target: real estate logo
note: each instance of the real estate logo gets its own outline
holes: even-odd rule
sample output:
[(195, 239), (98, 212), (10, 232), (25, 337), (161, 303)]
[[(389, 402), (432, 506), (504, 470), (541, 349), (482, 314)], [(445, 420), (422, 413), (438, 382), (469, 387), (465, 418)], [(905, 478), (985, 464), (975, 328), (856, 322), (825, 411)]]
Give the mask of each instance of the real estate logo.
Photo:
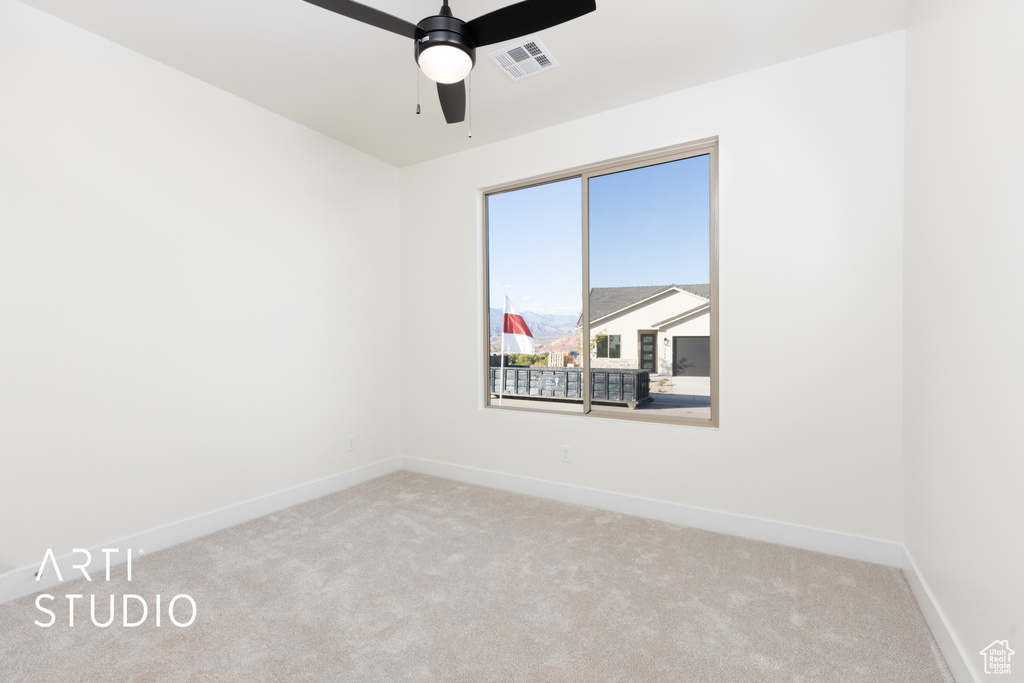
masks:
[(1015, 652), (1008, 646), (1008, 640), (996, 640), (979, 652), (984, 658), (984, 674), (1004, 674), (1009, 675), (1011, 672), (1011, 659)]
[[(187, 594), (177, 594), (166, 603), (166, 616), (175, 626), (183, 628), (191, 625), (196, 620), (197, 608), (195, 600)], [(149, 602), (141, 596), (126, 592), (121, 597), (122, 626), (128, 628), (137, 627), (146, 622), (149, 615)], [(93, 593), (88, 599), (92, 624), (102, 629), (111, 626), (115, 620), (117, 600), (115, 594), (108, 595), (109, 601), (100, 600), (100, 613), (104, 611), (103, 603), (107, 601), (105, 622), (97, 618), (97, 596)], [(57, 615), (41, 603), (45, 600), (50, 601), (50, 607), (56, 598), (49, 593), (41, 593), (36, 597), (35, 606), (49, 617), (47, 621), (35, 620), (35, 625), (47, 629), (56, 623)], [(36, 577), (36, 581), (41, 580), (48, 563), (52, 566), (58, 581), (64, 581), (52, 549), (47, 549)], [(72, 569), (80, 570), (87, 582), (94, 581), (87, 570), (92, 561), (91, 553), (85, 549), (73, 549), (73, 553), (83, 555), (83, 562), (72, 565)], [(75, 627), (76, 599), (85, 602), (84, 594), (66, 594), (65, 598), (68, 602), (68, 627)], [(103, 548), (102, 553), (106, 556), (105, 581), (111, 581), (111, 556), (120, 553), (119, 549)], [(190, 617), (182, 622), (176, 618), (175, 605), (180, 601), (190, 606)], [(156, 627), (162, 627), (162, 596), (156, 593), (154, 614)], [(125, 569), (127, 582), (132, 582), (132, 550), (128, 549)]]

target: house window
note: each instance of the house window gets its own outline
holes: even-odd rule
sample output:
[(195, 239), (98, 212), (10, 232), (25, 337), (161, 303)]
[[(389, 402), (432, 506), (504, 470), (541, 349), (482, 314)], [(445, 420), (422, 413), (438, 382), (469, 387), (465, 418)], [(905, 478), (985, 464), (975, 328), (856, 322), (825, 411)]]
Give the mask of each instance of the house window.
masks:
[(596, 357), (601, 358), (621, 358), (621, 339), (620, 335), (605, 335), (597, 334), (595, 337)]
[(591, 416), (714, 426), (718, 425), (717, 258), (717, 140), (710, 139), (485, 190), (484, 262), (486, 342), (485, 406), (495, 408), (583, 414)]

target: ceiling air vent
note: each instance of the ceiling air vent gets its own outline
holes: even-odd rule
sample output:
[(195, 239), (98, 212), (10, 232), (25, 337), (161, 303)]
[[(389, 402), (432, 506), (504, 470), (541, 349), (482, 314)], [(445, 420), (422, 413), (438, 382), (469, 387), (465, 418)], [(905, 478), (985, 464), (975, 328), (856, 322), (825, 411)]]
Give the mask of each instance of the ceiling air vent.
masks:
[(555, 68), (559, 65), (548, 49), (536, 38), (529, 38), (497, 51), (489, 53), (489, 57), (514, 81), (518, 81), (541, 72)]

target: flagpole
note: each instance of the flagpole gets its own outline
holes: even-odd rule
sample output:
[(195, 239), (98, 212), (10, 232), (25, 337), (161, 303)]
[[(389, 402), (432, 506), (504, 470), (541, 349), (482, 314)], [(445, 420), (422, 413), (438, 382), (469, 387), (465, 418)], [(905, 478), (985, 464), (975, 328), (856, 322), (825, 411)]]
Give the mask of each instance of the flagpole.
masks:
[(506, 295), (503, 305), (502, 324), (501, 359), (500, 381), (499, 396), (499, 407), (502, 407), (505, 373), (505, 325), (504, 323), (507, 312), (507, 303), (508, 299)]

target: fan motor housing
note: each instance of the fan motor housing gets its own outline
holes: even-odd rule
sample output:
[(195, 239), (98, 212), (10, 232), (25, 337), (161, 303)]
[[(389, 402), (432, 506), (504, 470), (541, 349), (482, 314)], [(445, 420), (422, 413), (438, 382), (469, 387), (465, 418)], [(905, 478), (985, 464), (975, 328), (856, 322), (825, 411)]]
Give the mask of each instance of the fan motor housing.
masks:
[(417, 24), (417, 32), (414, 41), (414, 54), (418, 64), (422, 52), (429, 48), (441, 45), (448, 45), (458, 48), (467, 54), (474, 65), (476, 53), (475, 46), (463, 28), (464, 22), (451, 16), (435, 15), (424, 19)]

